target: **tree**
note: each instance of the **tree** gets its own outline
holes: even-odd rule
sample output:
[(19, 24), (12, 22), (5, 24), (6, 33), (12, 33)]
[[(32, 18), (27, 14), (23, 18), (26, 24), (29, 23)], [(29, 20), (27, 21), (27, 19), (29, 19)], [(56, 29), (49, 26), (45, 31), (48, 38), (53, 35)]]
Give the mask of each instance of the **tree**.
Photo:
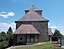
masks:
[(13, 33), (12, 35), (13, 32), (11, 27), (10, 26), (7, 32), (8, 37), (8, 41), (9, 40), (13, 38)]
[(9, 46), (11, 46), (13, 42), (13, 33), (12, 35), (13, 32), (11, 27), (10, 26), (7, 32), (7, 38), (9, 42)]
[(8, 32), (14, 33), (13, 32), (11, 27), (10, 26), (7, 32), (8, 35)]
[(0, 49), (4, 49), (9, 46), (11, 46), (11, 42), (13, 38), (13, 33), (12, 35), (13, 32), (11, 27), (10, 26), (7, 32), (7, 35), (5, 32), (1, 32), (0, 35)]
[(5, 32), (1, 32), (0, 35), (0, 49), (6, 49), (4, 48), (8, 46), (8, 41), (6, 41), (6, 33)]
[(2, 31), (1, 34), (3, 36), (5, 36), (6, 33)]
[(55, 29), (53, 36), (53, 38), (51, 38), (55, 41), (59, 41), (57, 40), (63, 37), (63, 36), (60, 32), (59, 30)]
[(6, 40), (5, 36), (6, 38), (6, 33), (2, 31), (0, 34), (0, 41), (5, 41)]

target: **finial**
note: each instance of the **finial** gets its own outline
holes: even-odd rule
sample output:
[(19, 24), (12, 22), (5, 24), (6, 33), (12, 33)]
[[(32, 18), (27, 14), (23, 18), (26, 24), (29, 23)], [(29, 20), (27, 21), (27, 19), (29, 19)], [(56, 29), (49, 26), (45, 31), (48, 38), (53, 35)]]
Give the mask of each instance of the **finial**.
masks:
[(33, 6), (34, 8), (34, 5)]

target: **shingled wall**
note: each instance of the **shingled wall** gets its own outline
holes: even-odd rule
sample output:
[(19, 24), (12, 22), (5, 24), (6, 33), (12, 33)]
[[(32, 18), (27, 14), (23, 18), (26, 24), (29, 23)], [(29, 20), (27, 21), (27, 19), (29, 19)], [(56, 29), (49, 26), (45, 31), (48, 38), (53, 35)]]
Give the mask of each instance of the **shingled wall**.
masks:
[(39, 37), (39, 42), (41, 42), (48, 41), (49, 37), (48, 32), (48, 21), (17, 21), (16, 24), (16, 29), (22, 24), (30, 24), (35, 25), (33, 26), (37, 28), (36, 29), (40, 32)]

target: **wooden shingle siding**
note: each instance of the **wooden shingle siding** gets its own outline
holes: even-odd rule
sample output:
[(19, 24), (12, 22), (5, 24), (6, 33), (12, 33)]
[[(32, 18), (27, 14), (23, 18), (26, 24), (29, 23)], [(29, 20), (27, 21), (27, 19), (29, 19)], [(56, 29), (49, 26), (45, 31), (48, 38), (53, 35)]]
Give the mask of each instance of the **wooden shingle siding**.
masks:
[(36, 22), (32, 21), (34, 22), (24, 21), (19, 23), (24, 24), (30, 24), (34, 25), (34, 26), (40, 33), (39, 37), (39, 41), (42, 41), (40, 42), (44, 41), (48, 41), (49, 37), (48, 32), (48, 22), (43, 21), (45, 22), (39, 21), (34, 21)]

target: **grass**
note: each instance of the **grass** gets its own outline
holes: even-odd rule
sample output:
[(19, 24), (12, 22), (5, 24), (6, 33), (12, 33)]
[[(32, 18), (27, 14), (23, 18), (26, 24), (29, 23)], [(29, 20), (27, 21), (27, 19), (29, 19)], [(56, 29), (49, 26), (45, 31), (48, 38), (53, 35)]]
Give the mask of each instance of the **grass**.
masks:
[(53, 45), (50, 43), (46, 43), (44, 44), (32, 46), (21, 47), (15, 48), (11, 48), (14, 49), (64, 49), (64, 48), (62, 48), (58, 46)]

